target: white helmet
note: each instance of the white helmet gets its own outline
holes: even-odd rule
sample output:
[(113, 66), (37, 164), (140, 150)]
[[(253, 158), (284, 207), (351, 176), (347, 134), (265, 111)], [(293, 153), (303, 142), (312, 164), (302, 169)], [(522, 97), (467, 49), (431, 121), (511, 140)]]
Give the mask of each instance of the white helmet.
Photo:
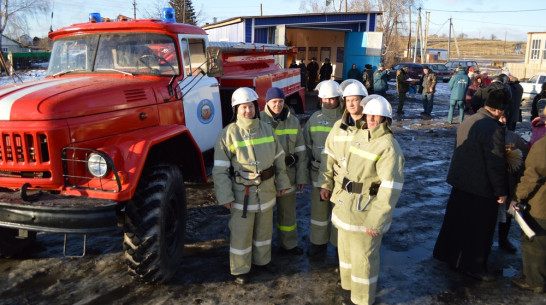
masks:
[(341, 92), (339, 89), (339, 84), (336, 82), (332, 80), (327, 80), (320, 82), (314, 89), (319, 91), (318, 96), (320, 98), (332, 98), (341, 96)]
[[(358, 81), (349, 83), (344, 89), (343, 92), (343, 97), (352, 96), (362, 96), (364, 97), (368, 95), (368, 93), (365, 87)], [(343, 86), (343, 82), (340, 86), (341, 87)]]
[(258, 95), (253, 89), (245, 87), (241, 87), (234, 91), (232, 95), (231, 104), (232, 107), (242, 104), (250, 102), (257, 101), (258, 99)]
[(392, 118), (392, 108), (389, 102), (382, 96), (373, 94), (366, 97), (361, 101), (360, 105), (364, 107), (363, 113), (367, 115), (378, 115), (393, 119)]

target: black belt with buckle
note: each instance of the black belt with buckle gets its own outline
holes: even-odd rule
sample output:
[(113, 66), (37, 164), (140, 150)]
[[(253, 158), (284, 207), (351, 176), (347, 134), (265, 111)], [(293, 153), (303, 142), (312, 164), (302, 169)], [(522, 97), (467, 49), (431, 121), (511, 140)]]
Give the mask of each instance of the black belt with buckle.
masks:
[(343, 189), (349, 193), (361, 193), (363, 188), (364, 183), (358, 183), (353, 181), (346, 178), (344, 178), (342, 184), (342, 189)]

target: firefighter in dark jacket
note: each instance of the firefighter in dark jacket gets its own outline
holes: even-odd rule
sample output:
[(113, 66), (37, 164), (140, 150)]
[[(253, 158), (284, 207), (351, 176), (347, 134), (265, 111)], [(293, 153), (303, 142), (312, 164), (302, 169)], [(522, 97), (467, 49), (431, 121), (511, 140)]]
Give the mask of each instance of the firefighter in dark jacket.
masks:
[(255, 91), (249, 88), (239, 88), (232, 94), (232, 104), (234, 115), (232, 123), (226, 126), (219, 135), (215, 143), (213, 176), (215, 192), (218, 204), (230, 209), (231, 217), (229, 222), (230, 234), (230, 268), (236, 284), (246, 284), (249, 280), (248, 274), (253, 266), (267, 266), (271, 260), (271, 244), (273, 224), (273, 208), (276, 202), (276, 196), (281, 196), (291, 187), (290, 182), (285, 170), (285, 154), (280, 143), (271, 127), (259, 119), (257, 102), (258, 96)]
[(507, 166), (505, 150), (505, 130), (499, 120), (503, 114), (506, 100), (502, 89), (490, 93), (484, 107), (479, 109), (477, 113), (462, 122), (457, 131), (456, 147), (453, 154), (447, 178), (447, 182), (453, 186), (447, 205), (443, 224), (434, 248), (433, 256), (459, 270), (466, 275), (482, 281), (492, 281), (496, 278), (487, 271), (487, 260), (490, 252), (498, 214), (498, 206), (506, 201), (508, 188), (507, 183)]

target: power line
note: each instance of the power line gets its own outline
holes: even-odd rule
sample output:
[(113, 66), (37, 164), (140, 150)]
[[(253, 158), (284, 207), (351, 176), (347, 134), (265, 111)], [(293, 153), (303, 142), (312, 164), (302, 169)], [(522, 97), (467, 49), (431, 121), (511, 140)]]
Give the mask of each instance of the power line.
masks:
[(428, 9), (424, 9), (427, 11), (446, 12), (453, 13), (482, 13), (480, 14), (489, 13), (512, 13), (525, 12), (529, 12), (546, 11), (546, 7), (545, 9), (536, 9), (520, 10), (500, 11), (477, 11), (463, 10), (459, 11), (453, 10), (442, 10)]

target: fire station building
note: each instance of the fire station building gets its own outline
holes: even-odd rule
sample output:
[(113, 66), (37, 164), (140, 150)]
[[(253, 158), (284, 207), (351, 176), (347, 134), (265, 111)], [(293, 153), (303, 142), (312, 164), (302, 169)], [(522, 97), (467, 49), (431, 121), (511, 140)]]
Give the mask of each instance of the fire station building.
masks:
[(375, 70), (380, 61), (383, 32), (377, 32), (377, 18), (383, 12), (349, 12), (347, 13), (323, 13), (268, 16), (238, 17), (203, 26), (204, 30), (209, 33), (209, 41), (259, 43), (277, 44), (296, 47), (297, 53), (296, 58), (290, 55), (277, 59), (278, 63), (287, 68), (294, 58), (298, 63), (302, 59), (307, 65), (314, 56), (321, 67), (327, 57), (329, 58), (334, 70), (333, 75), (336, 80), (345, 79), (353, 63), (362, 72), (365, 64), (371, 64)]

